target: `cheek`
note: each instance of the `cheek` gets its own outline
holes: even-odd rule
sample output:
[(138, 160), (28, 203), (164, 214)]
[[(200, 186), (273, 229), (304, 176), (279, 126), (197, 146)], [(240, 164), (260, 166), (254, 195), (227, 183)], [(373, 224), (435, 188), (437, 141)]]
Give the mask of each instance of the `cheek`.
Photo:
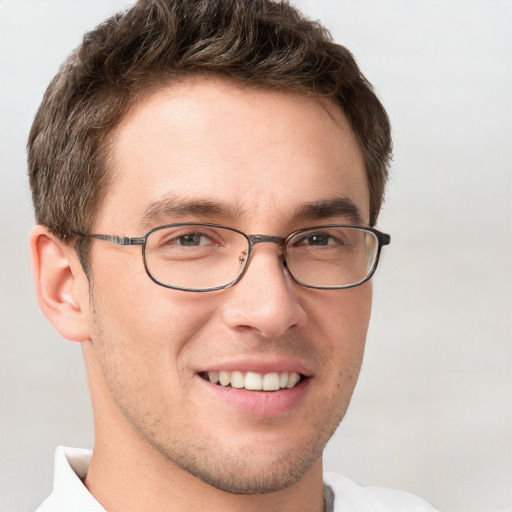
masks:
[(365, 343), (370, 317), (372, 297), (372, 290), (371, 283), (367, 283), (353, 289), (324, 292), (322, 296), (316, 297), (312, 296), (309, 311), (310, 328), (317, 331), (315, 338), (327, 358), (334, 366), (334, 372), (338, 379), (356, 382), (363, 356)]
[(123, 269), (123, 275), (115, 274), (116, 268), (107, 268), (105, 272), (93, 275), (93, 282), (91, 330), (94, 334), (93, 344), (98, 357), (102, 362), (103, 372), (110, 375), (111, 380), (122, 381), (129, 386), (135, 379), (140, 382), (168, 384), (175, 383), (186, 366), (185, 361), (193, 339), (201, 332), (211, 316), (213, 307), (212, 301), (206, 301), (201, 296), (164, 288), (152, 282), (142, 269), (142, 273), (128, 263)]
[(370, 281), (363, 285), (345, 290), (322, 291), (318, 294), (311, 294), (304, 306), (309, 313), (309, 324), (323, 333), (333, 346), (338, 346), (340, 341), (348, 347), (363, 344), (369, 324), (372, 300), (372, 287)]
[(148, 431), (152, 431), (156, 410), (164, 417), (178, 419), (177, 411), (181, 410), (189, 392), (190, 381), (190, 354), (195, 346), (194, 339), (202, 330), (209, 317), (206, 306), (201, 307), (189, 298), (176, 297), (176, 292), (160, 287), (148, 280), (152, 289), (126, 295), (120, 291), (95, 290), (92, 299), (92, 344), (99, 371), (105, 384), (105, 393), (111, 396), (116, 407), (133, 426), (145, 425)]
[[(103, 251), (97, 265), (93, 267), (93, 290), (98, 312), (102, 314), (105, 322), (111, 323), (111, 332), (121, 332), (130, 339), (147, 340), (168, 345), (171, 340), (178, 343), (181, 338), (198, 327), (204, 317), (208, 316), (207, 308), (199, 306), (199, 296), (166, 288), (158, 285), (151, 280), (145, 271), (139, 248), (134, 247), (121, 253), (115, 245), (110, 251)], [(113, 249), (117, 254), (110, 254)]]

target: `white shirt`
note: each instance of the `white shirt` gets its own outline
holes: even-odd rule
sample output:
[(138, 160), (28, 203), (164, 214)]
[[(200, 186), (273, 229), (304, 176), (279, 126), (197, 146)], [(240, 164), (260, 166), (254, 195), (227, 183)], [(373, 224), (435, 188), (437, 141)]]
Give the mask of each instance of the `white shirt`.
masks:
[[(323, 477), (326, 485), (326, 510), (329, 510), (329, 503), (334, 494), (333, 512), (435, 512), (434, 508), (422, 499), (407, 492), (375, 487), (362, 487), (351, 480), (338, 474), (326, 472)], [(107, 512), (90, 493), (82, 482), (86, 475), (91, 455), (91, 450), (72, 448), (65, 448), (61, 446), (56, 450), (54, 483), (53, 492), (35, 512)]]

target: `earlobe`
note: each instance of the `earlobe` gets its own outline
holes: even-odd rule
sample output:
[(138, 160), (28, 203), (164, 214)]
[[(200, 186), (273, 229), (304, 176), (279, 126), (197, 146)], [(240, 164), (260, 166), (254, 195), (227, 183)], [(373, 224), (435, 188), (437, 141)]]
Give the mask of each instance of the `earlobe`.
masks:
[(30, 236), (30, 243), (33, 271), (40, 307), (45, 315), (60, 334), (65, 338), (72, 341), (85, 341), (90, 339), (88, 325), (88, 281), (80, 265), (72, 247), (66, 242), (59, 239), (52, 234), (43, 226), (37, 225), (33, 230)]

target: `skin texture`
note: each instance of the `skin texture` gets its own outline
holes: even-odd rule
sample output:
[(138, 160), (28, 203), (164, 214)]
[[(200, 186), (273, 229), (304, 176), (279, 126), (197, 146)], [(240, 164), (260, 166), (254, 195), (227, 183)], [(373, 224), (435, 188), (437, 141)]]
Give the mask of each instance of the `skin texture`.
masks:
[[(234, 288), (209, 293), (192, 293), (167, 289), (152, 282), (144, 271), (139, 247), (122, 247), (94, 240), (91, 253), (92, 280), (90, 286), (71, 248), (38, 226), (31, 237), (35, 272), (42, 309), (65, 338), (82, 342), (94, 409), (96, 442), (86, 484), (103, 506), (112, 511), (149, 510), (323, 510), (321, 451), (346, 412), (360, 368), (371, 307), (371, 283), (347, 290), (326, 291), (309, 289), (294, 283), (280, 262), (277, 245), (264, 243), (256, 247), (246, 274)], [(368, 223), (369, 197), (363, 160), (348, 122), (336, 106), (287, 92), (246, 90), (222, 81), (189, 80), (154, 92), (134, 107), (113, 135), (114, 183), (98, 213), (92, 232), (140, 237), (149, 227), (176, 221), (216, 222), (252, 233), (284, 236), (299, 228), (322, 224), (353, 222), (344, 215), (332, 212), (321, 218), (299, 218), (296, 213), (303, 204), (343, 197), (359, 208), (362, 223)], [(294, 402), (272, 410), (271, 400), (280, 403), (279, 392), (262, 393), (242, 405), (230, 395), (223, 397), (198, 375), (207, 369), (298, 369), (310, 378)], [(220, 204), (224, 207), (176, 214), (154, 205), (178, 200)]]

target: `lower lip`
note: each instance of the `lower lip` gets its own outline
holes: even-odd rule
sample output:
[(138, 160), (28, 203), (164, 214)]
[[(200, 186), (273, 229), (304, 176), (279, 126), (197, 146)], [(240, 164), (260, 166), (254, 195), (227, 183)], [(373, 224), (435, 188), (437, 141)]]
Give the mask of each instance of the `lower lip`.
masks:
[(303, 399), (310, 382), (310, 378), (305, 379), (292, 388), (275, 391), (252, 391), (214, 384), (198, 376), (197, 376), (207, 391), (212, 394), (215, 398), (243, 412), (266, 417), (279, 415), (290, 411), (297, 407)]

